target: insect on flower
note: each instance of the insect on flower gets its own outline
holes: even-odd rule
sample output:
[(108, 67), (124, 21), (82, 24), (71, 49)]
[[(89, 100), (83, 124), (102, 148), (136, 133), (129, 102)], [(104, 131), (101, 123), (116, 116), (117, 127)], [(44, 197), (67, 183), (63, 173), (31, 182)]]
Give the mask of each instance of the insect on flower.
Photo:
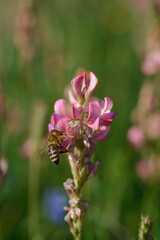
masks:
[(61, 143), (64, 141), (63, 138), (64, 137), (67, 135), (63, 133), (63, 132), (55, 130), (52, 130), (49, 134), (47, 139), (48, 153), (49, 156), (51, 160), (54, 164), (58, 165), (60, 161), (60, 154), (68, 152), (68, 150), (62, 147), (60, 144)]

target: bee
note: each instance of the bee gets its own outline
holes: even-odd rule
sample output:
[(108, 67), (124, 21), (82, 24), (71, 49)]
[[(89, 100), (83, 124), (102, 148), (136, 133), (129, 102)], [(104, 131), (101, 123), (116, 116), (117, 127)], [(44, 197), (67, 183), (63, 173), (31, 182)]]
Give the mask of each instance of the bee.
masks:
[(63, 132), (55, 130), (52, 130), (49, 134), (47, 139), (48, 153), (49, 156), (51, 160), (54, 164), (58, 165), (60, 161), (60, 154), (67, 152), (69, 151), (63, 147), (59, 144), (63, 142), (63, 137), (67, 135), (63, 133)]

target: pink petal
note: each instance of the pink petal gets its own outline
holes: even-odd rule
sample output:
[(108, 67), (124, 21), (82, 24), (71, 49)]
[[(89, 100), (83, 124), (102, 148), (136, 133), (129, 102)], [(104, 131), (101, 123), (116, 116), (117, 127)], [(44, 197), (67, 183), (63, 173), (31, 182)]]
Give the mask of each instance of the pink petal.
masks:
[(75, 136), (75, 132), (76, 134), (75, 130), (70, 127), (67, 127), (66, 132), (66, 134), (70, 137), (71, 137)]
[(80, 104), (78, 102), (74, 97), (71, 90), (68, 90), (68, 97), (71, 104), (79, 106), (78, 105)]
[(90, 102), (89, 105), (89, 115), (87, 121), (88, 123), (88, 121), (92, 121), (99, 117), (100, 117), (101, 113), (101, 109), (97, 106), (96, 102)]
[(64, 133), (66, 133), (67, 123), (67, 122), (66, 118), (63, 118), (59, 119), (59, 120), (56, 125), (56, 130), (61, 131)]
[(77, 108), (73, 105), (72, 106), (72, 113), (74, 118), (82, 119), (81, 118), (81, 116), (83, 108), (81, 106)]
[(55, 128), (55, 126), (59, 120), (60, 119), (63, 117), (55, 113), (53, 113), (51, 117), (50, 121), (53, 127)]
[(54, 130), (54, 126), (53, 128), (52, 124), (48, 124), (48, 129), (50, 133), (52, 130)]
[(80, 75), (78, 76), (71, 81), (72, 86), (74, 91), (76, 95), (82, 99), (84, 98), (83, 93), (82, 95), (82, 91), (81, 87), (82, 89), (82, 84), (84, 77), (84, 75)]
[(91, 72), (90, 73), (90, 83), (88, 88), (86, 92), (86, 97), (88, 97), (92, 94), (95, 89), (96, 86), (98, 82), (98, 80), (95, 75)]
[(98, 130), (99, 126), (99, 123), (100, 119), (98, 118), (92, 121), (88, 121), (87, 124), (89, 127), (95, 130)]
[(54, 107), (56, 115), (57, 114), (61, 116), (65, 116), (66, 117), (71, 118), (71, 117), (67, 108), (66, 103), (64, 99), (60, 99), (56, 101)]
[(112, 122), (115, 116), (115, 112), (111, 112), (107, 113), (104, 113), (100, 118), (100, 125), (109, 126)]
[(104, 106), (102, 110), (102, 114), (105, 113), (110, 112), (111, 108), (113, 107), (113, 103), (112, 99), (108, 98), (110, 97), (105, 97), (105, 102)]
[(101, 142), (106, 140), (108, 136), (110, 131), (110, 127), (106, 126), (101, 126), (99, 131), (98, 131), (93, 135), (93, 139), (96, 141), (97, 141)]
[(84, 79), (82, 83), (82, 92), (85, 93), (87, 88), (87, 79), (86, 72), (84, 72), (83, 75), (84, 75)]

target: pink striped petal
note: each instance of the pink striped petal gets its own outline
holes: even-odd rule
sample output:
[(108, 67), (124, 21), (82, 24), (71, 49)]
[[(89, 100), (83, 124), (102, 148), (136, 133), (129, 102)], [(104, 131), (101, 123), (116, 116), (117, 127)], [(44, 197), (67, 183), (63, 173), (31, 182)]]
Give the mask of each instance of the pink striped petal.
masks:
[(68, 92), (68, 96), (70, 103), (74, 105), (79, 106), (79, 103), (78, 102), (74, 97), (71, 90), (69, 88)]
[(56, 130), (60, 131), (64, 133), (66, 133), (67, 123), (67, 122), (66, 118), (63, 118), (59, 119), (59, 120), (56, 125)]
[(105, 113), (110, 112), (111, 108), (113, 107), (113, 103), (112, 99), (111, 99), (108, 97), (103, 98), (106, 100), (102, 102), (104, 102), (103, 110), (102, 108), (102, 114)]
[(111, 112), (107, 113), (104, 113), (100, 118), (100, 125), (109, 126), (112, 122), (115, 116), (115, 112)]
[(95, 102), (90, 102), (89, 105), (89, 115), (87, 121), (92, 121), (99, 117), (100, 117), (101, 113), (101, 109), (99, 108)]
[(89, 126), (89, 127), (95, 130), (98, 130), (99, 128), (99, 123), (100, 119), (99, 118), (95, 118), (97, 119), (91, 121), (91, 120), (85, 123)]
[(81, 118), (81, 116), (83, 108), (81, 106), (77, 108), (73, 105), (72, 106), (72, 113), (74, 118), (82, 119)]
[(87, 89), (87, 76), (85, 71), (84, 74), (83, 72), (84, 78), (82, 84), (82, 92), (85, 93)]
[(86, 92), (86, 97), (88, 97), (92, 94), (95, 89), (98, 82), (98, 80), (94, 74), (95, 73), (90, 72), (90, 81), (89, 86)]
[(110, 127), (106, 126), (101, 126), (99, 131), (98, 131), (93, 135), (93, 139), (96, 141), (97, 141), (101, 142), (106, 140), (109, 135), (110, 131)]
[(84, 75), (80, 75), (78, 76), (71, 81), (72, 86), (75, 93), (79, 98), (84, 99), (84, 96), (82, 92), (82, 83), (84, 79)]
[(61, 116), (68, 117), (66, 118), (71, 118), (71, 114), (70, 116), (69, 111), (67, 108), (66, 103), (64, 99), (60, 99), (56, 101), (54, 107), (56, 115), (57, 114)]

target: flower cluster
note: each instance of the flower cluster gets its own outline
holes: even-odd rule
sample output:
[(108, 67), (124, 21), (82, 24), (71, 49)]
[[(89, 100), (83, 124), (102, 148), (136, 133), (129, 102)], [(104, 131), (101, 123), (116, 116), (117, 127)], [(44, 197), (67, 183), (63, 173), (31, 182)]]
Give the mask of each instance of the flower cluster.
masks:
[(68, 158), (73, 178), (74, 179), (68, 179), (64, 184), (65, 189), (69, 197), (69, 203), (70, 207), (65, 207), (65, 210), (68, 212), (65, 218), (69, 225), (74, 238), (79, 240), (80, 238), (82, 227), (82, 220), (86, 214), (89, 206), (89, 202), (85, 200), (82, 200), (82, 188), (91, 173), (95, 176), (99, 162), (93, 163), (91, 159), (92, 154), (95, 149), (94, 141), (106, 141), (110, 131), (110, 126), (115, 116), (115, 112), (111, 112), (111, 110), (113, 103), (111, 99), (106, 96), (102, 102), (92, 96), (98, 82), (98, 80), (95, 75), (91, 72), (88, 78), (86, 73), (78, 76), (72, 80), (71, 85), (73, 87), (68, 89), (68, 96), (69, 102), (66, 102), (64, 99), (60, 99), (55, 102), (54, 109), (55, 111), (52, 116), (49, 126), (49, 131), (56, 130), (63, 132), (66, 137), (60, 144), (63, 149), (68, 149)]
[[(71, 81), (73, 93), (71, 89), (68, 90), (68, 94), (70, 105), (63, 99), (60, 99), (55, 102), (54, 108), (55, 112), (53, 114), (51, 118), (51, 122), (49, 125), (49, 131), (52, 131), (54, 129), (61, 131), (67, 134), (66, 147), (67, 147), (74, 137), (79, 135), (82, 130), (84, 135), (88, 137), (95, 141), (105, 141), (109, 135), (110, 127), (109, 127), (113, 120), (116, 112), (110, 112), (113, 105), (112, 99), (105, 97), (103, 101), (101, 101), (92, 98), (92, 93), (93, 93), (98, 82), (98, 80), (95, 75), (91, 71), (90, 76), (90, 82), (87, 82), (86, 73), (75, 78)], [(74, 97), (73, 92), (75, 95)]]
[(133, 125), (129, 130), (127, 135), (128, 141), (131, 147), (140, 151), (141, 156), (141, 160), (137, 164), (136, 168), (137, 174), (144, 180), (149, 180), (152, 176), (157, 174), (158, 177), (160, 177), (159, 164), (160, 153), (158, 149), (160, 137), (160, 110), (159, 112), (160, 104), (160, 93), (157, 92), (157, 88), (153, 81), (146, 81), (143, 85), (140, 93), (138, 103), (135, 109), (133, 110), (131, 119), (133, 123)]

